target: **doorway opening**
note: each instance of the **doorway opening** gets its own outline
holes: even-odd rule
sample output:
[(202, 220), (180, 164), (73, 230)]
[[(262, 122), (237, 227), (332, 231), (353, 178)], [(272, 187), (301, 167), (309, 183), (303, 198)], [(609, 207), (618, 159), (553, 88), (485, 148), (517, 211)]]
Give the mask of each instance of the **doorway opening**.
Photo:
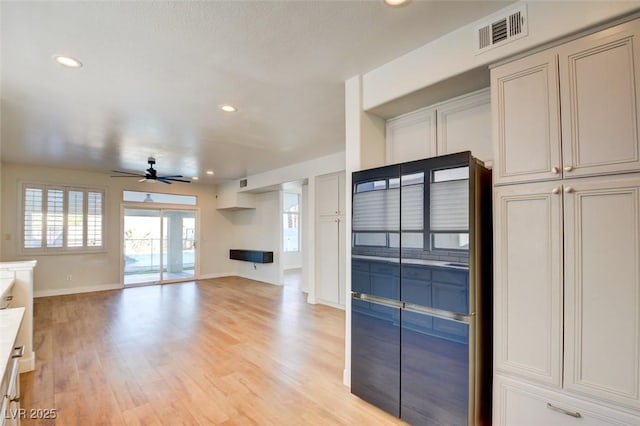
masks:
[(123, 282), (125, 286), (151, 284), (190, 280), (194, 278), (197, 267), (196, 244), (196, 211), (190, 210), (139, 208), (123, 208)]

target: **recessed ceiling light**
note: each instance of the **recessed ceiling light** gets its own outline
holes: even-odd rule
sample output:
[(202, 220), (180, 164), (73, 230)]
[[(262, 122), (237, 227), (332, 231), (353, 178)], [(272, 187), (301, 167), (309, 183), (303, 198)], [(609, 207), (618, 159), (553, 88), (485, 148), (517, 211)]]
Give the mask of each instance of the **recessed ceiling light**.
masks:
[(409, 0), (383, 0), (386, 5), (393, 6), (401, 6), (409, 2)]
[(83, 66), (83, 65), (79, 60), (72, 57), (59, 55), (55, 55), (57, 56), (54, 56), (54, 60), (59, 64), (70, 68), (79, 68)]
[(214, 171), (212, 170), (207, 170), (206, 173), (208, 175), (214, 175)]
[(192, 179), (193, 180), (197, 181), (198, 179), (199, 181), (199, 177), (195, 176), (193, 176)]
[(237, 108), (231, 105), (227, 104), (222, 104), (224, 105), (220, 105), (220, 109), (226, 112), (236, 112), (237, 110)]

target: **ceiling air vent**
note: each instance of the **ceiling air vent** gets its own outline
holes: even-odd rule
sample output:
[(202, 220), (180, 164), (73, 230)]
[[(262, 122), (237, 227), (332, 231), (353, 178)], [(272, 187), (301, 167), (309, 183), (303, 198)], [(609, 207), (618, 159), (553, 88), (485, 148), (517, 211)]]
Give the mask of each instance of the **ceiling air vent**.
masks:
[(477, 28), (477, 53), (481, 53), (485, 51), (527, 35), (526, 5), (516, 8), (499, 15), (495, 15)]

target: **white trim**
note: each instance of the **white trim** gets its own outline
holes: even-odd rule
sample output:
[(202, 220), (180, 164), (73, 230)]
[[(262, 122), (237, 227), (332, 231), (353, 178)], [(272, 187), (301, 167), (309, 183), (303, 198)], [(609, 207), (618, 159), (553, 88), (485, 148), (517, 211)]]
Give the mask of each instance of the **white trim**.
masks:
[(234, 276), (238, 276), (238, 274), (234, 272), (230, 272), (226, 273), (219, 273), (207, 274), (198, 276), (195, 280), (203, 280), (219, 278), (223, 277)]
[(350, 388), (351, 386), (351, 373), (349, 369), (345, 368), (343, 371), (343, 384), (348, 387)]
[(34, 298), (76, 294), (102, 291), (123, 289), (124, 288), (122, 284), (104, 284), (102, 285), (89, 286), (77, 287), (71, 287), (59, 289), (43, 290), (34, 292)]
[(19, 363), (19, 372), (22, 373), (31, 371), (35, 370), (35, 352), (32, 351), (28, 356), (24, 355), (20, 358)]

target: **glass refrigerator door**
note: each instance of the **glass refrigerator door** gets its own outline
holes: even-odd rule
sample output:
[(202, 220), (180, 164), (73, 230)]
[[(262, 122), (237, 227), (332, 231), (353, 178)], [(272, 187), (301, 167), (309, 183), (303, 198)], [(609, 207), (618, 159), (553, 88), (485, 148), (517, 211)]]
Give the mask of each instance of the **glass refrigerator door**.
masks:
[[(431, 315), (402, 310), (401, 374), (401, 418), (411, 424), (430, 425), (464, 426), (468, 425), (469, 377), (469, 325), (451, 320), (433, 317)], [(447, 322), (452, 324), (452, 328), (458, 330), (461, 325), (464, 329), (462, 335), (450, 336), (436, 332), (433, 328), (436, 322)]]

